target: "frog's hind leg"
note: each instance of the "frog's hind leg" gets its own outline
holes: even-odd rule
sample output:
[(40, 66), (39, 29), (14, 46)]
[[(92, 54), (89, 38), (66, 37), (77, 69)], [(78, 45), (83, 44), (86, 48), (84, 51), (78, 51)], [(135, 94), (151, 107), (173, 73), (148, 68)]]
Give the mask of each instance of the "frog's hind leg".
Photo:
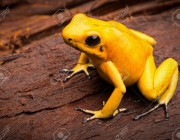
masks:
[(152, 37), (141, 32), (134, 30), (130, 29), (131, 33), (132, 32), (139, 37), (144, 40), (149, 44), (152, 46), (154, 46), (156, 43), (155, 39)]
[(156, 69), (153, 56), (150, 56), (147, 61), (146, 65), (145, 70), (142, 76), (138, 82), (138, 86), (143, 95), (150, 101), (157, 100), (158, 104), (155, 107), (144, 113), (135, 117), (135, 119), (138, 119), (143, 116), (151, 112), (156, 109), (161, 105), (164, 105), (166, 117), (170, 117), (169, 116), (167, 109), (167, 105), (170, 100), (173, 96), (177, 85), (178, 79), (178, 66), (177, 62), (173, 59), (171, 58), (167, 59)]

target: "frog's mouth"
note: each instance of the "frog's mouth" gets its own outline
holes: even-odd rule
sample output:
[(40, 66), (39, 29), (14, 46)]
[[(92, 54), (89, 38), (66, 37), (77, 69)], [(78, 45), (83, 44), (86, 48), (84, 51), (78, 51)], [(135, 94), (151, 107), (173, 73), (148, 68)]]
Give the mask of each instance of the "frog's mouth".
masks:
[(72, 47), (79, 51), (85, 53), (89, 53), (85, 50), (81, 49), (78, 48), (80, 48), (76, 43), (75, 46)]
[(76, 42), (73, 41), (72, 43), (72, 40), (68, 40), (64, 39), (65, 43), (69, 45), (70, 46), (71, 46), (76, 49), (76, 50), (81, 51), (78, 46)]
[[(82, 49), (83, 48), (77, 45), (76, 41), (73, 40), (65, 40), (65, 43), (71, 46), (75, 49), (79, 51), (86, 53), (87, 51), (84, 50), (84, 49)], [(81, 49), (80, 48), (81, 48)]]
[(83, 51), (84, 50), (80, 50), (78, 46), (77, 47), (77, 43), (74, 47), (75, 49), (79, 51)]

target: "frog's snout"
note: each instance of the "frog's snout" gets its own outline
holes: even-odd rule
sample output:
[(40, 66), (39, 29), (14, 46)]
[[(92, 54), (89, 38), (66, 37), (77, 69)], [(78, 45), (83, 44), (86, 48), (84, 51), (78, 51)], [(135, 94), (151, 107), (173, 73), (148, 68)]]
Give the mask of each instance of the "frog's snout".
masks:
[(62, 31), (62, 37), (67, 44), (73, 39), (69, 37), (68, 32), (66, 28), (66, 26)]
[(67, 37), (65, 29), (65, 27), (62, 31), (62, 37), (65, 41)]

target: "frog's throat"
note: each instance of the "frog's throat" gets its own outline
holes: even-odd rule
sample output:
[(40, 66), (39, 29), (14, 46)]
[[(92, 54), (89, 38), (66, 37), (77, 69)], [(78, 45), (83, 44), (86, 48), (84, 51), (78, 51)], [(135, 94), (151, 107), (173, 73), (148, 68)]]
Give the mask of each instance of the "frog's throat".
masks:
[(99, 59), (101, 59), (101, 61), (104, 61), (104, 58), (101, 52), (99, 53), (96, 52), (96, 53), (86, 50), (85, 51), (82, 47), (80, 50), (80, 48), (76, 43), (72, 45), (70, 44), (68, 45), (70, 45), (75, 49), (86, 54), (86, 55), (90, 55)]

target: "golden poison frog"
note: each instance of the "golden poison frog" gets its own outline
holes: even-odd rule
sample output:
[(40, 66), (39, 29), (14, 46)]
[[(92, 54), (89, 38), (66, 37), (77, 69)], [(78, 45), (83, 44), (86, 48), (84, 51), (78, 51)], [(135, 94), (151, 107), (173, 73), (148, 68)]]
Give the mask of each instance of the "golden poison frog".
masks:
[[(84, 111), (82, 112), (93, 114), (93, 116), (84, 120), (84, 122), (97, 118), (107, 118), (115, 115), (124, 110), (125, 109), (118, 109), (122, 99), (126, 91), (126, 87), (130, 86), (136, 83), (139, 89), (144, 97), (151, 101), (157, 101), (157, 105), (155, 107), (144, 113), (135, 117), (136, 120), (149, 113), (157, 108), (161, 105), (165, 106), (166, 117), (169, 117), (167, 110), (167, 105), (173, 95), (174, 95), (178, 80), (178, 64), (173, 58), (168, 58), (157, 67), (154, 61), (153, 52), (153, 47), (156, 42), (153, 38), (143, 33), (128, 28), (122, 24), (115, 21), (104, 21), (88, 17), (80, 12), (74, 16), (69, 24), (64, 28), (62, 32), (62, 36), (65, 42), (77, 50), (82, 51), (77, 64), (74, 68), (70, 70), (66, 69), (60, 70), (60, 72), (70, 72), (72, 73), (63, 80), (66, 81), (74, 75), (79, 72), (84, 71), (86, 75), (90, 78), (88, 71), (87, 72), (88, 67), (96, 67), (97, 70), (101, 78), (113, 85), (115, 88), (110, 97), (106, 103), (101, 110), (94, 111), (90, 110), (86, 110), (81, 108), (74, 108), (77, 110)], [(123, 81), (125, 75), (126, 77), (128, 72), (128, 77)]]

